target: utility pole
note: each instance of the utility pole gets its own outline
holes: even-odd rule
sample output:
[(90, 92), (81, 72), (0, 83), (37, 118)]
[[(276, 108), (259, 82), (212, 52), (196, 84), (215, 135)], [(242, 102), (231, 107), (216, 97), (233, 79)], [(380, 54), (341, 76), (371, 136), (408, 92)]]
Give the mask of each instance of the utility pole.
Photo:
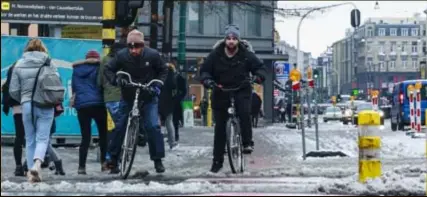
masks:
[(172, 0), (164, 0), (163, 11), (164, 20), (163, 25), (163, 32), (162, 37), (163, 35), (162, 44), (162, 51), (163, 55), (167, 62), (171, 62), (172, 46), (172, 38), (173, 40), (172, 33), (173, 26), (172, 15), (174, 7), (174, 1)]
[(179, 18), (179, 28), (178, 49), (178, 60), (179, 68), (182, 72), (183, 70), (185, 80), (188, 81), (188, 70), (186, 62), (186, 31), (187, 11), (187, 1), (180, 1)]
[(150, 48), (156, 49), (157, 51), (158, 47), (158, 21), (159, 17), (158, 10), (158, 0), (152, 0), (151, 3), (151, 11), (150, 36)]
[(103, 6), (102, 35), (102, 39), (103, 55), (106, 56), (110, 51), (111, 46), (114, 44), (115, 40), (115, 28), (116, 12), (115, 14), (116, 1), (114, 0), (111, 0), (107, 1), (103, 1)]

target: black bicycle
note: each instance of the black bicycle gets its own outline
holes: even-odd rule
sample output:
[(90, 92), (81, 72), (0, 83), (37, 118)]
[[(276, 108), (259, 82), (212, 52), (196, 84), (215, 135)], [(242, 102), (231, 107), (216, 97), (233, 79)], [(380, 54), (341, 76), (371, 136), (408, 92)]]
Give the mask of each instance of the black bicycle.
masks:
[(125, 135), (122, 147), (120, 159), (120, 175), (123, 179), (127, 179), (127, 178), (130, 173), (133, 164), (138, 142), (138, 138), (140, 127), (139, 122), (141, 114), (140, 116), (139, 106), (143, 105), (143, 101), (141, 104), (138, 98), (141, 91), (147, 91), (149, 86), (154, 82), (158, 82), (162, 84), (164, 83), (160, 80), (154, 79), (149, 82), (150, 83), (145, 84), (135, 83), (133, 82), (129, 73), (120, 71), (115, 75), (119, 76), (120, 75), (128, 77), (129, 83), (126, 85), (129, 87), (137, 87), (134, 102), (132, 109), (129, 113), (129, 116)]
[(243, 154), (243, 147), (241, 131), (239, 118), (236, 112), (235, 103), (235, 99), (234, 92), (239, 90), (246, 85), (250, 85), (251, 83), (249, 80), (242, 83), (239, 87), (235, 88), (225, 88), (219, 85), (215, 86), (221, 90), (221, 91), (230, 93), (230, 106), (228, 110), (229, 117), (226, 124), (226, 142), (227, 152), (232, 173), (243, 173), (245, 169), (244, 159)]

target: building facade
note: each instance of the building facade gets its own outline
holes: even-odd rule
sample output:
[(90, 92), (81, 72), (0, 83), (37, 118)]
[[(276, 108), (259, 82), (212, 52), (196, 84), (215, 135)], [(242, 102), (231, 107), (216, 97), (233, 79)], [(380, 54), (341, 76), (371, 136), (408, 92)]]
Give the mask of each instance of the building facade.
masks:
[(385, 91), (391, 90), (393, 83), (400, 81), (419, 78), (420, 74), (420, 61), (423, 57), (422, 49), (423, 41), (423, 37), (422, 33), (424, 28), (423, 24), (425, 19), (416, 14), (413, 18), (370, 18), (360, 27), (355, 32), (348, 34), (345, 38), (334, 43), (334, 56), (333, 67), (337, 69), (341, 80), (337, 85), (341, 87), (341, 93), (350, 93), (352, 89), (356, 88), (360, 90), (369, 92), (372, 89), (379, 89)]

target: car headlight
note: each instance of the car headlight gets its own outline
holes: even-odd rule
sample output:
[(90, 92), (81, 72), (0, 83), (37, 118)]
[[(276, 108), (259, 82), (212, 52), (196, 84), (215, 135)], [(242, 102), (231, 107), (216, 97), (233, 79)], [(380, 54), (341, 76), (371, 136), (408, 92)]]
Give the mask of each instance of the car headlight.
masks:
[(344, 114), (346, 116), (351, 116), (352, 114), (352, 110), (346, 110)]
[(280, 108), (280, 112), (284, 112), (286, 110), (284, 108)]
[(384, 112), (383, 111), (379, 111), (379, 114), (382, 118), (384, 116)]

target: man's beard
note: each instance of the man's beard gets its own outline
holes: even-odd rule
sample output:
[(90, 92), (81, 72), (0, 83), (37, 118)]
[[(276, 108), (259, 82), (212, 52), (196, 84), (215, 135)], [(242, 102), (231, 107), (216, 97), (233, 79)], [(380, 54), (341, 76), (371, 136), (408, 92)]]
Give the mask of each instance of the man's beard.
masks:
[(230, 53), (234, 53), (237, 49), (237, 44), (233, 46), (226, 45), (227, 52), (228, 50)]

